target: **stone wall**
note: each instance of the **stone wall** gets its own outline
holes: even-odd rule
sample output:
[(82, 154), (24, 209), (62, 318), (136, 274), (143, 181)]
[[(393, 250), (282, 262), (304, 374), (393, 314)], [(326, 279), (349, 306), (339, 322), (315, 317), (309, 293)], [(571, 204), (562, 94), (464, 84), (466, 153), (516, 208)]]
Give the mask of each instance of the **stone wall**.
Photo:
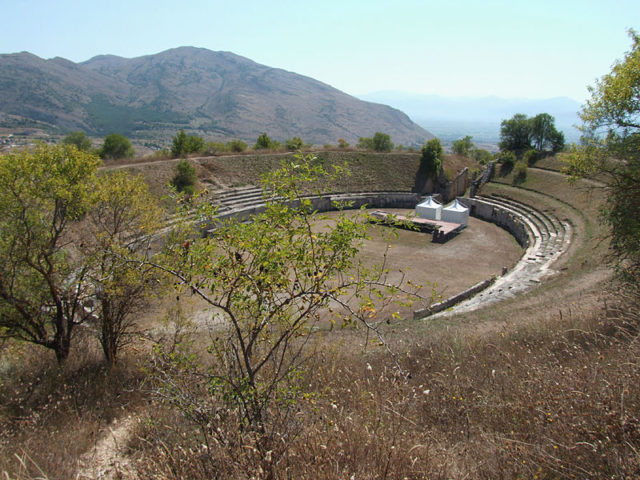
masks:
[(495, 162), (491, 161), (486, 167), (478, 178), (471, 182), (470, 192), (469, 196), (473, 198), (483, 185), (490, 181), (493, 177), (495, 173)]
[(493, 223), (508, 231), (516, 238), (521, 247), (526, 248), (529, 244), (529, 230), (526, 224), (517, 216), (498, 206), (492, 205), (475, 198), (458, 197), (458, 200), (470, 209), (470, 215), (479, 219)]
[(452, 181), (447, 183), (444, 189), (443, 196), (444, 201), (447, 203), (458, 197), (463, 196), (469, 186), (469, 170), (466, 166), (462, 171), (460, 171), (457, 175)]
[[(420, 200), (420, 195), (416, 193), (404, 192), (368, 192), (364, 193), (355, 193), (331, 194), (324, 196), (319, 196), (309, 197), (314, 209), (323, 212), (331, 211), (335, 210), (335, 202), (349, 202), (349, 209), (358, 209), (365, 205), (369, 208), (408, 208), (413, 209)], [(249, 220), (251, 216), (265, 211), (265, 205), (251, 206), (253, 207), (242, 208), (222, 214), (217, 217), (216, 221), (223, 221), (232, 217), (242, 221)], [(213, 224), (208, 224), (201, 227), (204, 234), (215, 228)]]
[(414, 320), (423, 318), (445, 310), (469, 298), (490, 286), (496, 281), (496, 277), (492, 276), (491, 278), (484, 280), (465, 290), (436, 304), (430, 306), (424, 309), (416, 310), (413, 315)]

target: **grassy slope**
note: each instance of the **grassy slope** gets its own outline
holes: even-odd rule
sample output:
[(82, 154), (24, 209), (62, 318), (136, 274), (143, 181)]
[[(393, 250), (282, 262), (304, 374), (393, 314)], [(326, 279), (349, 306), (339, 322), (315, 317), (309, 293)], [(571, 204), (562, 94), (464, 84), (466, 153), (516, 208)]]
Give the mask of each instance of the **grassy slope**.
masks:
[[(415, 182), (415, 175), (418, 169), (420, 153), (381, 153), (350, 151), (321, 151), (314, 154), (327, 166), (334, 164), (342, 165), (346, 164), (352, 174), (341, 178), (331, 185), (331, 190), (335, 192), (392, 191), (411, 191)], [(254, 154), (232, 155), (190, 158), (196, 168), (200, 182), (210, 190), (250, 185), (259, 186), (261, 177), (264, 173), (279, 167), (281, 161), (294, 154)], [(125, 166), (134, 173), (141, 174), (157, 195), (167, 194), (166, 186), (174, 174), (173, 170), (178, 160), (159, 160), (151, 162), (139, 162)], [(445, 160), (445, 169), (453, 175), (465, 167), (478, 168), (474, 161), (456, 156), (447, 156)], [(117, 163), (112, 165), (106, 167), (118, 167)]]

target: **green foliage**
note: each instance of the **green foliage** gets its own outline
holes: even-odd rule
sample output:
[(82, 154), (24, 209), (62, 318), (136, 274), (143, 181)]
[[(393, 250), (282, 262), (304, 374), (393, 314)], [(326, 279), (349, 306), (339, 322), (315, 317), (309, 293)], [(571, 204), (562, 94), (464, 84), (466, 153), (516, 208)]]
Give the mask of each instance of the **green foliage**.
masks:
[(391, 140), (390, 135), (380, 132), (376, 132), (373, 137), (372, 142), (373, 146), (373, 150), (380, 152), (388, 152), (392, 150), (394, 146)]
[(205, 147), (205, 143), (202, 138), (194, 135), (187, 135), (182, 128), (173, 138), (171, 152), (174, 158), (193, 153), (198, 153), (203, 151)]
[[(281, 168), (266, 175), (263, 183), (266, 207), (264, 212), (254, 215), (249, 223), (232, 219), (218, 225), (214, 234), (203, 238), (188, 230), (190, 213), (185, 211), (185, 231), (177, 231), (168, 243), (165, 260), (160, 268), (174, 275), (185, 292), (198, 296), (212, 308), (216, 323), (208, 339), (207, 358), (198, 363), (188, 350), (157, 348), (154, 363), (160, 394), (179, 408), (180, 412), (200, 426), (204, 435), (213, 435), (218, 440), (227, 440), (227, 425), (237, 425), (245, 432), (264, 432), (287, 416), (306, 392), (304, 370), (310, 339), (323, 314), (346, 325), (358, 320), (365, 328), (374, 328), (373, 318), (401, 292), (400, 286), (387, 284), (382, 269), (362, 269), (355, 260), (359, 247), (367, 237), (368, 224), (362, 214), (341, 214), (332, 220), (316, 213), (307, 195), (316, 186), (333, 181), (344, 172), (342, 168), (334, 167), (328, 172), (314, 156), (297, 155), (283, 162)], [(203, 219), (209, 217), (215, 212), (205, 203), (196, 214)], [(330, 305), (334, 308), (344, 307), (344, 313), (332, 318), (327, 309)]]
[(610, 73), (604, 76), (589, 89), (591, 97), (581, 111), (583, 137), (581, 146), (571, 154), (569, 170), (574, 177), (601, 174), (608, 180), (607, 199), (603, 212), (603, 218), (611, 228), (611, 247), (613, 251), (612, 260), (623, 277), (637, 287), (640, 285), (640, 36), (631, 29), (629, 34), (632, 40), (632, 47), (623, 60), (615, 63)]
[(220, 142), (211, 141), (206, 143), (203, 148), (200, 152), (206, 155), (213, 155), (222, 153), (230, 151), (228, 144)]
[(499, 144), (501, 150), (512, 151), (519, 155), (528, 150), (534, 149), (539, 152), (546, 151), (558, 152), (564, 148), (564, 135), (555, 128), (555, 121), (553, 117), (546, 113), (541, 113), (532, 118), (528, 118), (525, 114), (517, 114), (508, 120), (502, 120), (500, 134), (501, 140)]
[(474, 147), (471, 136), (465, 136), (464, 138), (457, 140), (453, 142), (452, 149), (453, 153), (459, 155), (467, 157), (471, 155), (473, 147)]
[(485, 149), (473, 148), (471, 151), (471, 156), (474, 160), (482, 165), (485, 165), (494, 159), (491, 153)]
[(148, 254), (151, 235), (160, 225), (160, 211), (141, 178), (132, 178), (124, 170), (97, 177), (98, 158), (71, 145), (52, 146), (39, 145), (31, 152), (0, 156), (0, 182), (8, 188), (0, 192), (0, 327), (2, 335), (43, 346), (53, 350), (59, 363), (68, 357), (76, 327), (91, 318), (96, 323), (98, 336), (110, 365), (115, 364), (118, 350), (130, 339), (136, 313), (142, 308), (150, 286), (151, 269), (138, 268)]
[(428, 141), (421, 149), (420, 168), (429, 178), (434, 178), (438, 176), (443, 164), (444, 152), (440, 140), (435, 138)]
[(179, 192), (183, 192), (190, 196), (195, 192), (195, 188), (197, 181), (197, 176), (195, 168), (188, 160), (184, 159), (178, 162), (175, 168), (175, 174), (171, 181), (171, 185)]
[(368, 137), (360, 137), (358, 143), (356, 144), (356, 148), (361, 149), (370, 150), (374, 150), (373, 139)]
[(501, 151), (498, 157), (498, 162), (501, 164), (500, 175), (505, 176), (512, 172), (513, 169), (517, 160), (516, 154), (511, 151)]
[(341, 138), (339, 139), (338, 140), (338, 147), (342, 149), (345, 149), (349, 147), (350, 146), (348, 142), (345, 139)]
[(233, 139), (235, 140), (232, 140), (227, 143), (228, 149), (232, 152), (241, 153), (239, 152), (243, 152), (248, 148), (247, 144), (243, 141), (238, 139)]
[(0, 327), (5, 335), (43, 346), (54, 351), (59, 362), (63, 362), (68, 356), (74, 327), (85, 321), (89, 314), (83, 307), (83, 303), (90, 295), (85, 280), (89, 270), (70, 249), (68, 235), (73, 222), (80, 220), (86, 213), (96, 184), (95, 177), (99, 159), (70, 145), (48, 146), (40, 144), (33, 151), (0, 156), (0, 222)]
[(269, 149), (276, 149), (280, 147), (280, 143), (272, 140), (267, 134), (266, 132), (262, 132), (258, 137), (254, 146), (254, 150)]
[(135, 154), (135, 152), (130, 141), (123, 135), (117, 133), (113, 133), (106, 136), (102, 147), (100, 151), (100, 157), (104, 159), (111, 159), (132, 158)]
[(87, 136), (85, 132), (81, 131), (74, 131), (65, 136), (61, 143), (69, 145), (71, 144), (76, 146), (79, 150), (86, 151), (90, 151), (92, 147), (92, 144), (90, 140)]
[(376, 151), (379, 152), (388, 152), (393, 150), (394, 146), (389, 135), (381, 132), (376, 132), (372, 138), (364, 137), (360, 137), (356, 148)]
[(540, 158), (539, 152), (536, 150), (531, 149), (526, 151), (525, 151), (522, 157), (523, 161), (526, 165), (530, 166), (534, 165), (536, 161)]
[(515, 114), (511, 119), (503, 120), (501, 124), (501, 129), (500, 136), (501, 140), (499, 144), (500, 149), (504, 151), (521, 152), (532, 148), (531, 143), (531, 133), (530, 122), (526, 115), (522, 114)]
[(294, 137), (290, 139), (288, 139), (285, 143), (285, 149), (289, 151), (296, 151), (300, 150), (304, 147), (304, 143), (300, 137)]
[(88, 268), (87, 278), (96, 294), (94, 314), (98, 317), (100, 325), (98, 338), (108, 365), (114, 366), (121, 348), (132, 340), (137, 326), (136, 318), (148, 304), (148, 298), (157, 280), (157, 271), (143, 263), (148, 259), (153, 235), (161, 226), (162, 214), (157, 201), (150, 193), (147, 185), (141, 177), (132, 177), (126, 171), (119, 170), (102, 175), (97, 183), (91, 199), (91, 206), (83, 223), (85, 235), (81, 245), (81, 250)]
[(564, 134), (555, 129), (555, 119), (550, 115), (546, 113), (542, 113), (530, 119), (531, 127), (531, 138), (533, 143), (533, 147), (539, 152), (546, 151), (551, 151), (555, 153), (561, 150), (564, 146)]
[(513, 179), (513, 183), (517, 185), (524, 183), (527, 177), (527, 164), (522, 161), (517, 161), (513, 169), (514, 175)]

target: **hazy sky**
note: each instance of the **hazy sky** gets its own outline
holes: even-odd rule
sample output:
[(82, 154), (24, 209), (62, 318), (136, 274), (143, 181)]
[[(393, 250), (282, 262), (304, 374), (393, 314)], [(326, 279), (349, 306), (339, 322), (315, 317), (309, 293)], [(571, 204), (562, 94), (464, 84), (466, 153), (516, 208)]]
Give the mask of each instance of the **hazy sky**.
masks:
[(622, 56), (632, 45), (626, 31), (629, 27), (640, 30), (640, 3), (636, 0), (437, 0), (269, 0), (182, 0), (112, 0), (105, 2), (85, 0), (4, 0), (0, 4), (0, 53), (28, 51), (44, 58), (59, 56), (78, 62), (106, 53), (127, 57), (141, 56), (180, 46), (196, 46), (218, 51), (230, 51), (263, 64), (310, 76), (351, 94), (363, 94), (381, 90), (392, 90), (449, 96), (486, 96), (541, 98), (567, 96), (583, 102), (587, 95), (586, 86), (609, 71), (614, 61)]

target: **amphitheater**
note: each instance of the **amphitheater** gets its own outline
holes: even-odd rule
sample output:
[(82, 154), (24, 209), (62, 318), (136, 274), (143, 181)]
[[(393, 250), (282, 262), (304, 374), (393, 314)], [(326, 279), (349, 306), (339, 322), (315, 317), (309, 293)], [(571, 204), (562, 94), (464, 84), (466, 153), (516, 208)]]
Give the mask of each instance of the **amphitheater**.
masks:
[[(513, 297), (536, 287), (555, 273), (554, 265), (567, 250), (572, 241), (572, 226), (568, 220), (558, 218), (551, 209), (543, 210), (499, 194), (478, 195), (473, 198), (458, 198), (469, 207), (471, 216), (486, 222), (494, 223), (511, 234), (522, 248), (524, 252), (517, 263), (509, 268), (504, 267), (500, 275), (493, 275), (437, 303), (413, 311), (413, 319), (420, 319), (431, 316), (449, 315), (478, 309)], [(362, 192), (358, 193), (334, 193), (319, 197), (309, 197), (317, 211), (330, 211), (335, 201), (350, 201), (354, 208), (411, 209), (424, 198), (417, 194), (406, 192)], [(264, 202), (261, 189), (253, 186), (221, 189), (213, 193), (213, 202), (218, 208), (218, 218), (248, 219), (254, 214), (264, 210)]]

